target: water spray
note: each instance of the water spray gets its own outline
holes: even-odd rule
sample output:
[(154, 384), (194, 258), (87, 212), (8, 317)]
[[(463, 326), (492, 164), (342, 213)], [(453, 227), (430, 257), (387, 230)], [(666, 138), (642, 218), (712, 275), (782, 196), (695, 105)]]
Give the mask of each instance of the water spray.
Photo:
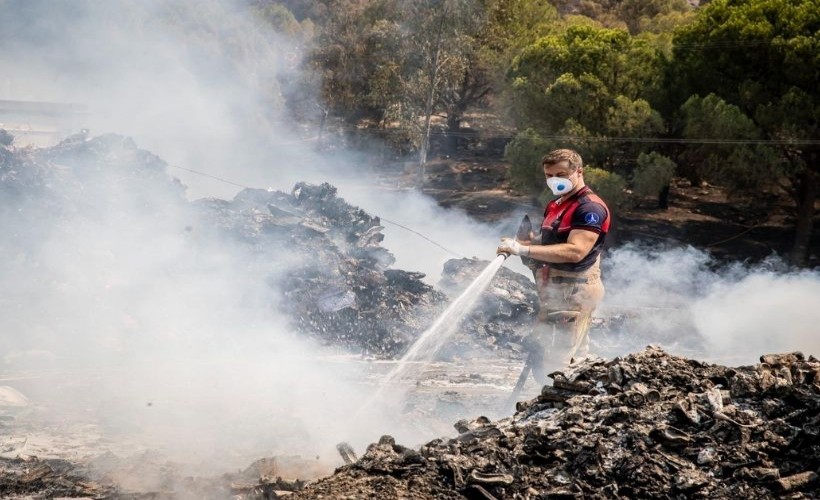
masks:
[[(481, 293), (486, 289), (504, 262), (511, 255), (507, 253), (500, 253), (473, 281), (464, 292), (450, 304), (447, 308), (436, 320), (412, 345), (399, 361), (397, 365), (383, 380), (380, 389), (374, 397), (381, 396), (383, 390), (393, 382), (405, 378), (412, 373), (417, 374), (426, 364), (430, 362), (456, 330), (462, 318), (471, 311)], [(529, 216), (525, 215), (518, 229), (516, 237), (522, 240), (531, 238), (532, 225)], [(414, 365), (417, 369), (413, 370)]]
[[(452, 337), (464, 316), (471, 312), (480, 295), (488, 286), (510, 254), (500, 252), (473, 281), (445, 310), (434, 322), (410, 347), (397, 363), (395, 367), (383, 378), (376, 393), (361, 407), (360, 414), (366, 412), (384, 397), (386, 391), (398, 381), (410, 378), (417, 378), (422, 371), (434, 358), (448, 340)], [(529, 216), (525, 215), (518, 229), (516, 236), (521, 240), (530, 240), (532, 226)]]
[(508, 256), (508, 254), (499, 254), (474, 280), (462, 294), (452, 302), (434, 322), (411, 346), (394, 367), (381, 382), (379, 389), (365, 406), (365, 409), (382, 398), (386, 389), (397, 381), (413, 376), (417, 376), (423, 369), (429, 363), (456, 331), (461, 319), (470, 312), (477, 300), (490, 283)]

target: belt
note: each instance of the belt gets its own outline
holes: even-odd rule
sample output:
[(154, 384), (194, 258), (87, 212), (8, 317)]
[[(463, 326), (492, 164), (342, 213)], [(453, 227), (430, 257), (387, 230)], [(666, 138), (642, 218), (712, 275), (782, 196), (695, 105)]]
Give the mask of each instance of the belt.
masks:
[(573, 277), (557, 276), (549, 277), (549, 281), (553, 283), (564, 284), (568, 283), (581, 284), (585, 284), (589, 282), (589, 279), (585, 277)]

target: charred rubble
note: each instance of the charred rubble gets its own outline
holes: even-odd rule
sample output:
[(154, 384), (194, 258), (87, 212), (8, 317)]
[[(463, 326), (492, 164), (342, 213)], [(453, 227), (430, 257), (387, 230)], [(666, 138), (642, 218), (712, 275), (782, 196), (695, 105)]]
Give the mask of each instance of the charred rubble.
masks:
[[(184, 186), (177, 180), (167, 175), (165, 162), (155, 155), (138, 148), (130, 138), (107, 134), (88, 141), (68, 139), (51, 148), (24, 148), (16, 149), (0, 146), (0, 196), (4, 202), (0, 206), (0, 228), (6, 236), (0, 242), (0, 250), (11, 256), (34, 256), (42, 241), (50, 237), (60, 239), (59, 231), (69, 231), (63, 224), (70, 220), (85, 220), (104, 225), (115, 223), (126, 229), (131, 222), (127, 214), (117, 209), (127, 203), (133, 212), (139, 212), (142, 220), (161, 224), (169, 208), (182, 211), (188, 206), (184, 194)], [(15, 264), (15, 259), (1, 259), (0, 266)], [(43, 272), (42, 268), (34, 267), (32, 274)]]
[(537, 398), (518, 403), (515, 415), (495, 422), (484, 417), (456, 423), (458, 438), (433, 440), (416, 450), (400, 446), (388, 435), (371, 445), (357, 462), (340, 467), (334, 475), (309, 486), (295, 498), (396, 498), (435, 499), (646, 498), (767, 498), (778, 496), (793, 498), (816, 498), (820, 461), (820, 360), (797, 353), (761, 356), (759, 365), (731, 368), (678, 357), (651, 346), (644, 351), (611, 360), (592, 358), (552, 375), (554, 381)]
[(276, 252), (276, 248), (295, 248), (297, 256), (288, 260), (287, 266), (269, 280), (281, 293), (281, 309), (290, 315), (299, 329), (330, 343), (368, 354), (384, 357), (395, 356), (423, 330), (430, 318), (444, 304), (445, 296), (422, 281), (424, 274), (388, 268), (394, 261), (392, 254), (380, 244), (384, 236), (378, 219), (338, 198), (336, 188), (328, 184), (314, 185), (299, 182), (290, 193), (252, 189), (244, 189), (230, 202), (219, 201), (218, 218), (226, 231), (259, 247)]
[[(283, 309), (293, 318), (300, 329), (328, 342), (379, 357), (396, 357), (430, 324), (437, 313), (478, 275), (489, 262), (478, 259), (454, 259), (446, 262), (438, 289), (425, 283), (422, 273), (389, 268), (394, 262), (394, 256), (381, 244), (384, 238), (379, 219), (348, 203), (338, 196), (336, 188), (326, 183), (319, 185), (298, 183), (290, 193), (245, 188), (232, 201), (212, 200), (201, 201), (220, 222), (220, 226), (235, 237), (268, 249), (296, 245), (302, 258), (293, 260), (276, 280), (283, 298)], [(537, 297), (531, 283), (525, 277), (503, 268), (482, 296), (477, 309), (463, 320), (461, 332), (443, 355), (478, 348), (496, 349), (501, 346), (515, 350), (528, 329), (537, 309)]]
[(407, 498), (418, 499), (683, 498), (816, 498), (820, 467), (820, 360), (798, 352), (761, 356), (759, 365), (731, 368), (675, 356), (651, 346), (641, 352), (609, 360), (594, 357), (552, 375), (553, 383), (532, 400), (519, 402), (514, 415), (494, 422), (485, 417), (455, 422), (458, 437), (431, 441), (417, 449), (401, 446), (389, 435), (370, 445), (359, 460), (349, 446), (343, 447), (348, 461), (330, 477), (310, 483), (281, 479), (275, 459), (261, 459), (241, 472), (210, 479), (184, 478), (169, 471), (151, 492), (128, 493), (116, 487), (111, 479), (119, 469), (133, 467), (106, 458), (107, 467), (81, 468), (66, 461), (34, 458), (0, 459), (0, 491), (13, 498), (42, 498), (54, 496), (84, 496), (96, 498), (175, 498), (179, 487), (202, 498), (270, 499)]

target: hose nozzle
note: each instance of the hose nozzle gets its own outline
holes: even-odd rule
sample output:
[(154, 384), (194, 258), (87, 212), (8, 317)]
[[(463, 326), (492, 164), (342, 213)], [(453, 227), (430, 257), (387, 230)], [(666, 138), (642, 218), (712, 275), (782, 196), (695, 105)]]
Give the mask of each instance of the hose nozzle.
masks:
[(516, 235), (516, 239), (521, 240), (530, 240), (533, 226), (529, 217), (527, 214), (525, 214), (518, 228)]

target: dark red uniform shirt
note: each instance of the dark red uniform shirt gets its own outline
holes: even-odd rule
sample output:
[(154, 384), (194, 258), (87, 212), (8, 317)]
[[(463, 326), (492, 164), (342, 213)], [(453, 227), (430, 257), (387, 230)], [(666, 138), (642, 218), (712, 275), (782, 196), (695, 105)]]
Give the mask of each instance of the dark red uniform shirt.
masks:
[(577, 263), (549, 264), (551, 268), (572, 272), (581, 272), (592, 266), (598, 257), (600, 253), (610, 226), (610, 217), (608, 208), (602, 199), (592, 192), (590, 187), (586, 186), (569, 198), (559, 203), (560, 198), (552, 201), (547, 205), (542, 226), (542, 245), (548, 245), (562, 243), (566, 243), (571, 230), (586, 230), (598, 233), (598, 239), (587, 256)]

